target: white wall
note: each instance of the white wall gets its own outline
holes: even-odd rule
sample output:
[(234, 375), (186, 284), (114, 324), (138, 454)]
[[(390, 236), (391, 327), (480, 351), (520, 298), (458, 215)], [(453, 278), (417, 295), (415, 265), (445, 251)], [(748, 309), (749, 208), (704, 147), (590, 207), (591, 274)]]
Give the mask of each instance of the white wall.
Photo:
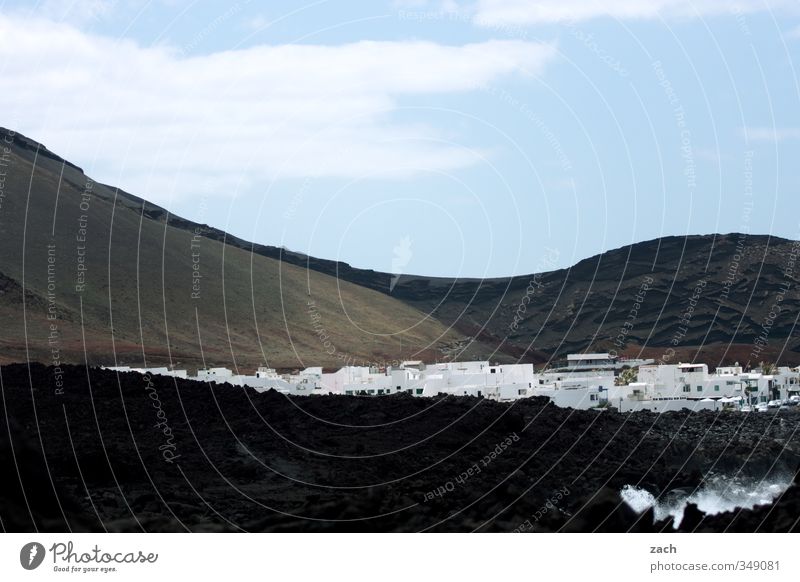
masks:
[(693, 411), (708, 410), (721, 410), (721, 404), (714, 402), (703, 402), (699, 400), (678, 399), (674, 400), (626, 400), (624, 399), (620, 402), (611, 403), (621, 412), (631, 412), (643, 410), (658, 412), (678, 411), (688, 409)]
[(555, 387), (542, 387), (535, 389), (535, 396), (548, 396), (554, 404), (560, 407), (568, 407), (576, 409), (588, 409), (596, 407), (604, 401), (605, 395), (594, 388), (588, 388), (572, 390), (559, 389)]

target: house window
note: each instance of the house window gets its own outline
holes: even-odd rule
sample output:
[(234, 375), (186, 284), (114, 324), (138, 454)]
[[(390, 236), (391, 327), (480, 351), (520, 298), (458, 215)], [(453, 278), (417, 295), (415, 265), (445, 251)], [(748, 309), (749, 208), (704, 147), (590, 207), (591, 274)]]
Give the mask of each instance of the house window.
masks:
[(702, 392), (703, 388), (703, 387), (698, 385), (697, 388), (697, 392)]
[(597, 399), (597, 395), (595, 394), (590, 394), (590, 401), (596, 401)]
[(493, 368), (489, 371), (493, 374), (497, 373), (496, 372), (496, 369)]
[(526, 389), (519, 389), (518, 391), (518, 395), (525, 395), (526, 393)]
[(399, 384), (397, 387), (397, 390), (400, 390), (401, 388), (401, 387)]
[(719, 385), (715, 385), (714, 389), (716, 392), (720, 391), (720, 387)]
[(348, 395), (352, 395), (353, 393), (353, 391), (352, 390), (349, 390), (345, 391), (345, 394)]
[(423, 389), (416, 389), (416, 394), (418, 395), (422, 395), (423, 391)]
[(690, 392), (690, 387), (685, 385), (684, 387), (683, 385), (683, 392)]

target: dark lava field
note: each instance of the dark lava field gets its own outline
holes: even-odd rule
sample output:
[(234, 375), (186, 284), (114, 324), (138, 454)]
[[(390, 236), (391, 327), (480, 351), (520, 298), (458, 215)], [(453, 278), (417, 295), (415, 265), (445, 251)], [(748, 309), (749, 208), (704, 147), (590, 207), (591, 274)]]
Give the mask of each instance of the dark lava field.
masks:
[[(0, 441), (0, 524), (4, 531), (432, 531), (495, 532), (674, 531), (671, 518), (655, 523), (652, 510), (639, 515), (622, 502), (618, 491), (630, 484), (662, 497), (703, 487), (704, 477), (713, 474), (759, 480), (797, 474), (800, 457), (800, 410), (792, 409), (775, 413), (633, 413), (561, 409), (538, 397), (508, 404), (467, 397), (416, 398), (402, 395), (375, 398), (342, 396), (291, 397), (239, 388), (64, 365), (61, 372), (38, 364), (0, 367), (2, 402)], [(707, 516), (691, 505), (686, 509), (679, 531), (788, 531), (800, 529), (800, 486), (797, 479), (772, 505)]]

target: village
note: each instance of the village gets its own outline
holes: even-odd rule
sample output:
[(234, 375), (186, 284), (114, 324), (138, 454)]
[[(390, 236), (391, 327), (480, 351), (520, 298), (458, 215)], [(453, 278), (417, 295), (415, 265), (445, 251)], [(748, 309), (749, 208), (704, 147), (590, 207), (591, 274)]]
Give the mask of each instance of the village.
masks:
[(558, 407), (578, 409), (598, 409), (614, 408), (620, 412), (694, 410), (760, 412), (797, 406), (800, 402), (800, 368), (780, 367), (764, 364), (749, 372), (738, 365), (716, 368), (712, 374), (707, 364), (697, 363), (663, 364), (650, 359), (626, 359), (607, 353), (568, 355), (563, 365), (536, 371), (533, 364), (491, 364), (487, 361), (453, 362), (427, 364), (421, 361), (407, 361), (381, 369), (351, 365), (329, 373), (321, 367), (312, 367), (290, 374), (279, 374), (273, 368), (259, 367), (254, 376), (238, 374), (227, 368), (200, 369), (195, 376), (189, 376), (186, 370), (171, 370), (165, 367), (155, 368), (107, 367), (112, 371), (168, 376), (212, 384), (252, 388), (258, 392), (273, 390), (288, 395), (304, 395), (385, 396), (400, 393), (422, 398), (443, 395), (479, 397), (506, 402), (537, 396), (547, 397)]

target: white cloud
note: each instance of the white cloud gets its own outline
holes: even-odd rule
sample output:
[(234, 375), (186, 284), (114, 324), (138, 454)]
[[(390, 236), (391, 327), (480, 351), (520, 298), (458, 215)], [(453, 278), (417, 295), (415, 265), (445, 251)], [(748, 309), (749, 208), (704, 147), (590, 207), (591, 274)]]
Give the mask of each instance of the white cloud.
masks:
[(556, 53), (548, 44), (517, 41), (490, 41), (460, 46), (445, 46), (429, 42), (359, 42), (337, 46), (305, 45), (262, 46), (189, 58), (170, 47), (144, 48), (132, 42), (84, 33), (73, 27), (48, 21), (0, 17), (0, 75), (3, 80), (0, 105), (7, 123), (16, 122), (16, 128), (86, 168), (106, 173), (97, 177), (120, 183), (140, 194), (164, 201), (173, 182), (181, 185), (178, 194), (231, 191), (243, 175), (251, 182), (277, 177), (335, 176), (354, 177), (369, 173), (386, 176), (409, 176), (415, 168), (448, 171), (476, 163), (475, 154), (445, 142), (433, 122), (413, 122), (413, 112), (401, 110), (403, 96), (419, 96), (468, 91), (508, 76), (538, 74)]
[(743, 133), (746, 138), (755, 141), (762, 141), (779, 142), (789, 140), (795, 140), (800, 139), (800, 128), (784, 127), (783, 128), (777, 127), (749, 127), (743, 129)]
[(725, 14), (747, 14), (771, 9), (796, 8), (796, 0), (535, 0), (478, 0), (475, 10), (475, 23), (486, 26), (495, 26), (554, 23), (586, 20), (603, 17), (622, 19), (683, 18), (706, 17)]

